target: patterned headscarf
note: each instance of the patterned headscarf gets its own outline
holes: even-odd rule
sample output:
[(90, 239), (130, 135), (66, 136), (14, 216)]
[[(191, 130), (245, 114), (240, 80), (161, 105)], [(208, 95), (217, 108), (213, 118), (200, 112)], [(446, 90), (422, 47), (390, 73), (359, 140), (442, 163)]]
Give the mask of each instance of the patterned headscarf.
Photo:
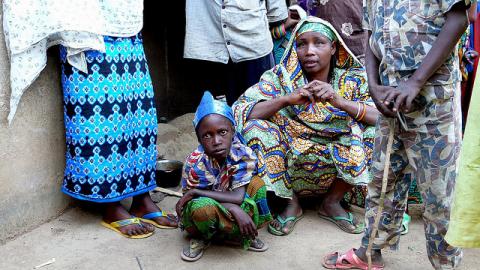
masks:
[(337, 36), (335, 34), (327, 25), (320, 22), (310, 22), (306, 21), (308, 22), (303, 23), (299, 29), (297, 31), (296, 37), (297, 37), (304, 33), (311, 32), (317, 32), (323, 35), (328, 38), (331, 42), (337, 40)]
[(231, 107), (226, 104), (225, 102), (215, 99), (209, 91), (205, 91), (201, 101), (197, 108), (193, 122), (195, 129), (196, 129), (202, 119), (211, 114), (218, 114), (223, 116), (227, 118), (231, 122), (234, 127), (235, 125), (235, 121)]

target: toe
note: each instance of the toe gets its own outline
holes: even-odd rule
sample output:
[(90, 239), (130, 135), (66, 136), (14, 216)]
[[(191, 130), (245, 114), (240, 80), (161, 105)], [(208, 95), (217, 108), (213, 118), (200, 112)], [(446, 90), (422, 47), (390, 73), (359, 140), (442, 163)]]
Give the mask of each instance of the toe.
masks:
[(325, 257), (325, 260), (324, 260), (326, 264), (331, 265), (335, 265), (338, 257), (338, 253), (335, 253), (331, 254)]
[(279, 229), (279, 222), (276, 220), (274, 220), (270, 223), (272, 227), (273, 226), (275, 229)]
[(142, 225), (140, 225), (139, 227), (138, 225), (140, 233), (142, 234), (146, 234), (148, 231), (146, 227)]
[(282, 229), (283, 232), (287, 234), (288, 232), (289, 234), (291, 222), (287, 222), (283, 228)]

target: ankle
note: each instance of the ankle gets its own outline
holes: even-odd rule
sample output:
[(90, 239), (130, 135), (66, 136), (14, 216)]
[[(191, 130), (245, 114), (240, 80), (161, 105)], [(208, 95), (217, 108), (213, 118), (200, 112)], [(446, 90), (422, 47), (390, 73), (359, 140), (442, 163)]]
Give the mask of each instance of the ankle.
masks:
[[(364, 261), (368, 259), (367, 256), (367, 249), (363, 247), (361, 247), (355, 251), (355, 253), (360, 259), (364, 260)], [(380, 249), (372, 249), (371, 252), (372, 260), (381, 260), (382, 256), (381, 251)]]

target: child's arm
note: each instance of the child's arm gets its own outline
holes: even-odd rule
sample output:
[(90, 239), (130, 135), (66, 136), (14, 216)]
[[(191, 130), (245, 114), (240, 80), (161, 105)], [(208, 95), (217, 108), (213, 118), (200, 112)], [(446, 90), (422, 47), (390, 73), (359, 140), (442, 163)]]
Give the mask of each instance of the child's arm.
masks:
[(446, 21), (431, 49), (425, 57), (419, 67), (408, 80), (399, 84), (395, 91), (390, 91), (385, 98), (384, 102), (387, 106), (392, 101), (394, 101), (394, 106), (393, 111), (401, 110), (405, 112), (410, 111), (412, 102), (418, 94), (426, 82), (445, 61), (448, 56), (454, 49), (457, 44), (460, 37), (465, 31), (468, 24), (468, 20), (466, 12), (466, 7), (463, 2), (459, 2), (452, 7), (446, 14)]
[(194, 189), (188, 192), (194, 192), (194, 197), (207, 197), (215, 200), (220, 203), (229, 203), (239, 205), (243, 202), (246, 190), (245, 186), (241, 186), (231, 191), (225, 191), (225, 192), (205, 190), (195, 189)]
[(255, 224), (252, 219), (239, 205), (230, 203), (222, 203), (222, 204), (234, 217), (238, 225), (240, 232), (242, 235), (251, 239), (255, 239), (258, 234), (258, 232)]
[(207, 197), (215, 200), (221, 203), (229, 203), (239, 205), (243, 202), (246, 190), (245, 186), (240, 186), (242, 187), (237, 188), (232, 191), (221, 192), (197, 189), (192, 189), (187, 191), (177, 203), (176, 208), (177, 216), (180, 217), (182, 216), (183, 209), (186, 204), (193, 199), (197, 197)]

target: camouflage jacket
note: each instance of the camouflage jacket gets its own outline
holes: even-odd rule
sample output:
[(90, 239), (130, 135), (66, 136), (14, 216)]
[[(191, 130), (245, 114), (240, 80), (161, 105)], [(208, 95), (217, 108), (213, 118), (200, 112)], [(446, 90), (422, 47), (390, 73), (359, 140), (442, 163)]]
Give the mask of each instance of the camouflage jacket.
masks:
[[(363, 28), (372, 32), (369, 42), (371, 49), (380, 61), (379, 74), (381, 83), (385, 85), (396, 86), (402, 81), (408, 79), (419, 66), (433, 45), (446, 21), (446, 13), (458, 2), (465, 2), (466, 7), (470, 5), (470, 0), (363, 0), (364, 17)], [(428, 81), (425, 85), (440, 85), (453, 84), (461, 80), (459, 68), (458, 50), (453, 50), (444, 63)], [(451, 95), (446, 94), (446, 98)]]

